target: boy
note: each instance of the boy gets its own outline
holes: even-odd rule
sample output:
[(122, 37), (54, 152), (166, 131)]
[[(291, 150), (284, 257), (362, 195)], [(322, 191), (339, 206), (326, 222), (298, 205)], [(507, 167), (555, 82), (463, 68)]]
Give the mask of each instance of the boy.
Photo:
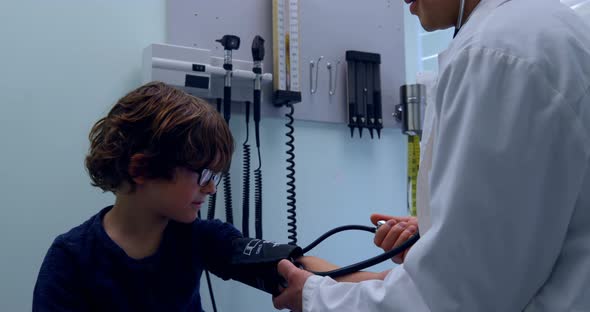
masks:
[(203, 270), (207, 269), (224, 279), (228, 278), (227, 265), (229, 260), (232, 240), (242, 236), (233, 226), (217, 221), (197, 220), (197, 214), (208, 195), (215, 193), (221, 172), (228, 169), (233, 151), (233, 138), (227, 125), (219, 114), (206, 102), (159, 82), (153, 82), (138, 88), (120, 99), (106, 116), (96, 123), (89, 134), (90, 148), (85, 162), (93, 185), (115, 194), (115, 204), (105, 208), (82, 224), (57, 237), (51, 246), (43, 262), (34, 291), (33, 311), (202, 311), (199, 290), (199, 282)]

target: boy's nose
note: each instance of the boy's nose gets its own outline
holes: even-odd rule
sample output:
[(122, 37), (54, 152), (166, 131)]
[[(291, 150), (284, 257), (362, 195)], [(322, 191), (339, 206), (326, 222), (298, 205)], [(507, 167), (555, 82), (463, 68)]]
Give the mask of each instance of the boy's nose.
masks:
[(212, 179), (206, 186), (202, 187), (201, 188), (201, 192), (204, 193), (211, 195), (216, 193), (216, 186)]

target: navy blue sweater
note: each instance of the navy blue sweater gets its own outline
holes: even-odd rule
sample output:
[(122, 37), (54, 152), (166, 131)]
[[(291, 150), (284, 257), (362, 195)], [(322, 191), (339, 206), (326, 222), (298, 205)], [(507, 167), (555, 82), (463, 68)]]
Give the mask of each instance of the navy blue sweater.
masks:
[(191, 224), (183, 224), (170, 221), (166, 228), (159, 248), (154, 255), (138, 260), (130, 258), (107, 234), (102, 225), (102, 219), (111, 207), (107, 207), (81, 225), (57, 237), (49, 249), (41, 267), (34, 291), (33, 304), (33, 311), (202, 311), (199, 289), (200, 279), (203, 269), (207, 269), (223, 279), (229, 279), (228, 264), (231, 252), (231, 240), (242, 235), (235, 227), (217, 220), (213, 221), (197, 220)]

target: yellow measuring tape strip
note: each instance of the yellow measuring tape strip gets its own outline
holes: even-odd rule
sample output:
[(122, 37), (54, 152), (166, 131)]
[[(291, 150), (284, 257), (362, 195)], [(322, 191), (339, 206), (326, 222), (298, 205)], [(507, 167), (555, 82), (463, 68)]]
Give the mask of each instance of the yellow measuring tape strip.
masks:
[(417, 216), (417, 183), (418, 173), (420, 158), (420, 137), (416, 135), (414, 136), (408, 136), (408, 153), (407, 172), (408, 180), (408, 210), (411, 216)]

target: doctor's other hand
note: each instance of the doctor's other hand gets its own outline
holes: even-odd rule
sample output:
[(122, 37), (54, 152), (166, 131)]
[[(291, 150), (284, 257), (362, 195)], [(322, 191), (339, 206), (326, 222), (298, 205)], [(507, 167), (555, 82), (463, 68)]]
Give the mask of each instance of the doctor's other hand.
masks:
[[(375, 245), (381, 248), (386, 252), (400, 245), (410, 238), (413, 235), (418, 232), (418, 221), (416, 217), (397, 217), (379, 214), (372, 214), (370, 218), (372, 223), (376, 225), (379, 220), (387, 221), (387, 223), (382, 225), (375, 233), (374, 241)], [(410, 249), (408, 249), (403, 252), (393, 257), (392, 261), (398, 264), (403, 263), (407, 254)]]
[(273, 304), (275, 308), (280, 310), (285, 309), (289, 309), (294, 312), (302, 312), (302, 293), (305, 282), (313, 274), (304, 270), (297, 268), (294, 264), (287, 260), (281, 260), (277, 266), (278, 272), (287, 282), (287, 287), (282, 290), (281, 294), (273, 298)]

